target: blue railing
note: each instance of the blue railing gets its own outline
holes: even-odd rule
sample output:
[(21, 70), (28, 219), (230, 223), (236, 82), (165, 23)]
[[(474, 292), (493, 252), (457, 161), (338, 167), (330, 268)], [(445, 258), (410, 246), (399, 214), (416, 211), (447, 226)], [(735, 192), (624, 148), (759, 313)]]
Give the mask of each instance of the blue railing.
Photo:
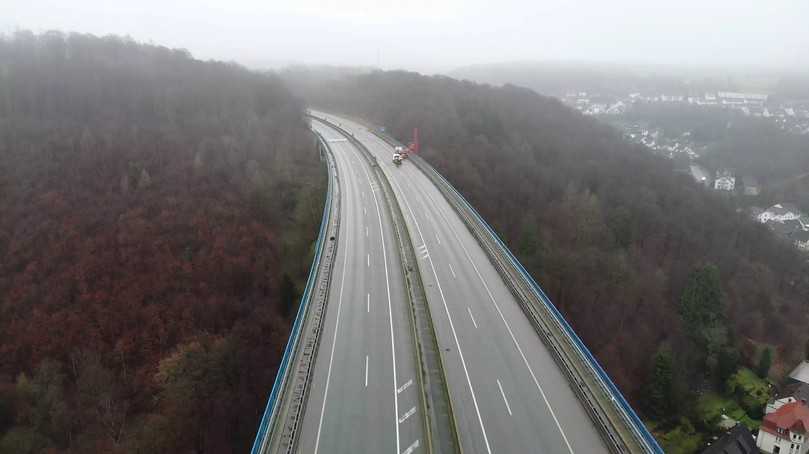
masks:
[(609, 391), (629, 417), (639, 434), (654, 452), (663, 454), (664, 452), (654, 437), (648, 430), (640, 418), (635, 412), (589, 350), (568, 323), (564, 317), (552, 303), (541, 287), (522, 265), (493, 229), (457, 189), (452, 185), (438, 172), (434, 172), (457, 196), (465, 204), (467, 208), (486, 229), (499, 245), (507, 254), (512, 263), (532, 286), (535, 293), (556, 318), (574, 344), (589, 362)]
[(268, 435), (268, 431), (272, 424), (278, 400), (278, 395), (285, 381), (290, 361), (298, 341), (301, 329), (308, 307), (309, 300), (317, 277), (324, 240), (331, 215), (332, 195), (333, 187), (331, 169), (328, 158), (325, 151), (328, 146), (320, 134), (315, 133), (322, 146), (321, 151), (327, 163), (328, 175), (328, 181), (327, 192), (320, 229), (315, 247), (315, 255), (309, 273), (307, 282), (285, 350), (266, 406), (260, 424), (259, 428), (251, 450), (251, 454), (259, 454), (265, 439)]

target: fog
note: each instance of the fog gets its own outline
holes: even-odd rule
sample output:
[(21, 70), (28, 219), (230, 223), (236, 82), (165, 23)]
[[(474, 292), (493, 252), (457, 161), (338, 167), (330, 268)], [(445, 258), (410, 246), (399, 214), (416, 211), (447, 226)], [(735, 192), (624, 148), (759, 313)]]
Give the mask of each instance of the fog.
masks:
[(707, 0), (650, 1), (646, 0), (518, 1), (451, 0), (439, 2), (423, 0), (400, 2), (365, 0), (299, 0), (292, 2), (249, 0), (217, 1), (204, 0), (111, 2), (95, 0), (54, 1), (0, 0), (0, 29), (7, 34), (17, 29), (75, 31), (92, 33), (128, 35), (136, 40), (189, 49), (196, 57), (236, 61), (251, 67), (275, 67), (292, 63), (376, 66), (386, 69), (402, 68), (431, 73), (447, 71), (462, 65), (508, 61), (555, 60), (705, 66), (771, 66), (794, 69), (796, 62), (809, 67), (809, 3), (805, 0), (779, 0), (740, 2), (736, 0)]

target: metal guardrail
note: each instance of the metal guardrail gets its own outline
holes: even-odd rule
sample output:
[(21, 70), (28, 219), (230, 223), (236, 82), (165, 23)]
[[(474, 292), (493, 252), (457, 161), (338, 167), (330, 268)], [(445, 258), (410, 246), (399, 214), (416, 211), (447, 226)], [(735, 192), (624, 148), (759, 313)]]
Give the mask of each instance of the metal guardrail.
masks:
[[(628, 440), (613, 428), (615, 422), (596, 394), (592, 394), (597, 390), (588, 389), (587, 380), (574, 364), (568, 364), (576, 358), (570, 358), (555, 345), (550, 345), (567, 375), (572, 378), (580, 395), (590, 407), (591, 416), (601, 428), (614, 451), (619, 452), (630, 452), (663, 453), (662, 449), (592, 354), (538, 284), (522, 265), (492, 228), (462, 195), (438, 172), (428, 163), (419, 157), (415, 156), (410, 159), (439, 189), (451, 205), (459, 214), (478, 241), (482, 243), (487, 239), (493, 243), (494, 248), (483, 247), (491, 257), (495, 266), (500, 265), (498, 272), (512, 285), (518, 284), (510, 281), (512, 277), (507, 269), (502, 269), (502, 264), (512, 268), (525, 284), (527, 288), (542, 305), (578, 355), (581, 363), (587, 365), (601, 392), (609, 398), (610, 405), (617, 410), (626, 427), (630, 429), (633, 440)], [(535, 308), (519, 288), (511, 288), (529, 318), (547, 318), (535, 312)], [(531, 320), (540, 335), (550, 341), (557, 341), (551, 333), (539, 326), (544, 324), (546, 320)], [(397, 141), (369, 128), (375, 135), (393, 146), (400, 145)], [(502, 261), (490, 255), (499, 255)]]
[[(317, 138), (322, 158), (327, 162), (328, 184), (320, 229), (315, 247), (315, 255), (291, 332), (264, 412), (250, 454), (259, 454), (266, 451), (278, 422), (278, 413), (284, 393), (291, 382), (293, 367), (289, 367), (295, 357), (301, 350), (301, 331), (309, 316), (309, 307), (318, 279), (325, 273), (326, 279), (330, 278), (331, 263), (335, 255), (333, 238), (327, 239), (327, 231), (339, 229), (339, 209), (332, 210), (332, 205), (340, 203), (334, 198), (334, 185), (333, 180), (337, 178), (334, 162), (328, 144), (317, 132), (313, 131)], [(286, 428), (292, 431), (288, 445), (288, 452), (294, 445), (294, 433), (305, 403), (305, 389), (298, 389), (299, 397), (297, 404), (297, 414), (294, 418), (293, 426)], [(318, 339), (310, 339), (306, 349), (313, 350), (308, 360), (313, 365)], [(328, 260), (324, 271), (323, 255), (328, 246), (331, 246)], [(307, 375), (303, 378), (305, 387), (309, 380), (308, 374), (311, 368), (307, 368)], [(320, 331), (319, 326), (314, 329), (315, 338)], [(318, 324), (322, 324), (322, 309)]]
[[(565, 352), (553, 346), (558, 358), (579, 389), (581, 395), (593, 408), (591, 414), (605, 432), (615, 452), (644, 452), (663, 453), (662, 449), (597, 361), (544, 292), (490, 226), (458, 191), (442, 176), (427, 163), (416, 156), (413, 161), (429, 176), (433, 173), (431, 180), (438, 183), (439, 189), (443, 186), (442, 193), (450, 192), (450, 196), (456, 198), (456, 202), (450, 204), (467, 211), (478, 225), (483, 227), (484, 231), (496, 245), (496, 249), (492, 253), (501, 254), (527, 284), (529, 288), (550, 314), (575, 350), (589, 367), (602, 391), (609, 399), (611, 403), (616, 403), (624, 420), (636, 440), (628, 440), (620, 434), (621, 430), (616, 430), (614, 422), (596, 394), (587, 384), (587, 378), (576, 366), (576, 358), (568, 358)], [(518, 300), (530, 317), (542, 318), (535, 321), (542, 325), (547, 319), (540, 313), (536, 313), (531, 301), (520, 298), (521, 292), (517, 290)], [(545, 337), (554, 337), (552, 332), (539, 332)], [(510, 277), (507, 270), (502, 270), (506, 278)], [(471, 222), (466, 223), (473, 229)]]

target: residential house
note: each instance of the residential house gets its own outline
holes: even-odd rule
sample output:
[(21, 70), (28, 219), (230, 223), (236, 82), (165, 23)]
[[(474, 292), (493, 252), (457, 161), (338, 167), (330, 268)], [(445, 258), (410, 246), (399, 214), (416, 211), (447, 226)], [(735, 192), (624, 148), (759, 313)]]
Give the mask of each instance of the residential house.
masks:
[(804, 219), (801, 212), (793, 204), (777, 204), (757, 214), (756, 218), (759, 222), (764, 223), (778, 236), (790, 242), (800, 250), (809, 252), (809, 219)]
[(785, 404), (775, 411), (765, 415), (758, 433), (756, 444), (762, 453), (775, 454), (806, 454), (809, 449), (809, 443), (806, 438), (809, 431), (809, 409), (805, 402), (798, 401)]
[(760, 186), (758, 182), (754, 177), (750, 176), (743, 177), (744, 189), (744, 194), (750, 196), (756, 196), (760, 194)]
[(753, 117), (759, 118), (763, 117), (763, 114), (765, 109), (761, 106), (750, 106), (748, 110)]
[(788, 380), (790, 384), (793, 383), (802, 383), (809, 384), (809, 361), (804, 360), (795, 367), (792, 372), (790, 372)]
[(786, 385), (779, 393), (777, 398), (768, 403), (765, 408), (765, 415), (774, 412), (785, 404), (801, 401), (805, 402), (809, 401), (809, 384), (798, 382)]
[(583, 112), (587, 115), (600, 115), (606, 112), (607, 108), (608, 108), (607, 104), (603, 103), (593, 103)]
[(605, 113), (609, 115), (620, 115), (626, 113), (627, 107), (625, 103), (621, 101), (617, 101), (617, 102), (613, 104), (607, 109)]
[(733, 172), (727, 169), (719, 169), (716, 174), (716, 178), (714, 182), (714, 189), (719, 190), (730, 191), (734, 191), (735, 187), (735, 177), (733, 174)]
[(716, 441), (711, 443), (701, 454), (757, 454), (758, 450), (756, 443), (750, 431), (742, 424), (736, 424), (733, 428)]
[(721, 91), (717, 93), (717, 98), (724, 104), (749, 104), (762, 105), (766, 103), (768, 96), (764, 94), (729, 92)]
[(682, 102), (685, 100), (685, 96), (681, 95), (671, 95), (661, 94), (660, 97), (660, 101), (663, 102)]
[(801, 213), (794, 204), (784, 203), (782, 204), (776, 204), (770, 207), (758, 216), (759, 223), (765, 223), (772, 221), (783, 223), (790, 220), (797, 220), (801, 218)]

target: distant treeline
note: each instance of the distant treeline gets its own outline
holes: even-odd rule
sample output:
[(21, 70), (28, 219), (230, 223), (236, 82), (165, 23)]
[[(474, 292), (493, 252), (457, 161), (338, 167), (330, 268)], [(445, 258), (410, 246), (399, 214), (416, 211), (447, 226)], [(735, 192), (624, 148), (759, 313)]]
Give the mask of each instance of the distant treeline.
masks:
[(303, 108), (275, 76), (257, 74), (235, 65), (194, 60), (186, 51), (141, 44), (128, 39), (77, 34), (20, 32), (0, 38), (0, 356), (0, 453), (247, 452), (251, 444), (287, 338), (291, 310), (311, 259), (311, 245), (319, 226), (326, 175), (302, 116)]
[(788, 101), (798, 101), (809, 102), (809, 74), (804, 67), (791, 70), (774, 68), (730, 67), (695, 67), (672, 65), (655, 65), (551, 61), (539, 62), (525, 61), (474, 65), (457, 68), (449, 73), (451, 77), (496, 85), (513, 84), (529, 88), (545, 95), (560, 96), (570, 92), (586, 92), (591, 95), (625, 96), (631, 93), (682, 95), (701, 95), (707, 92), (725, 91), (760, 92), (769, 94), (771, 99), (777, 102)]
[[(680, 78), (661, 67), (636, 68), (622, 65), (552, 62), (515, 62), (509, 63), (475, 65), (458, 68), (448, 74), (454, 78), (471, 80), (477, 82), (497, 85), (512, 84), (532, 89), (542, 94), (552, 96), (561, 96), (571, 92), (586, 92), (592, 95), (624, 96), (631, 92), (685, 93), (690, 87)], [(711, 82), (706, 82), (705, 86), (709, 86)]]

